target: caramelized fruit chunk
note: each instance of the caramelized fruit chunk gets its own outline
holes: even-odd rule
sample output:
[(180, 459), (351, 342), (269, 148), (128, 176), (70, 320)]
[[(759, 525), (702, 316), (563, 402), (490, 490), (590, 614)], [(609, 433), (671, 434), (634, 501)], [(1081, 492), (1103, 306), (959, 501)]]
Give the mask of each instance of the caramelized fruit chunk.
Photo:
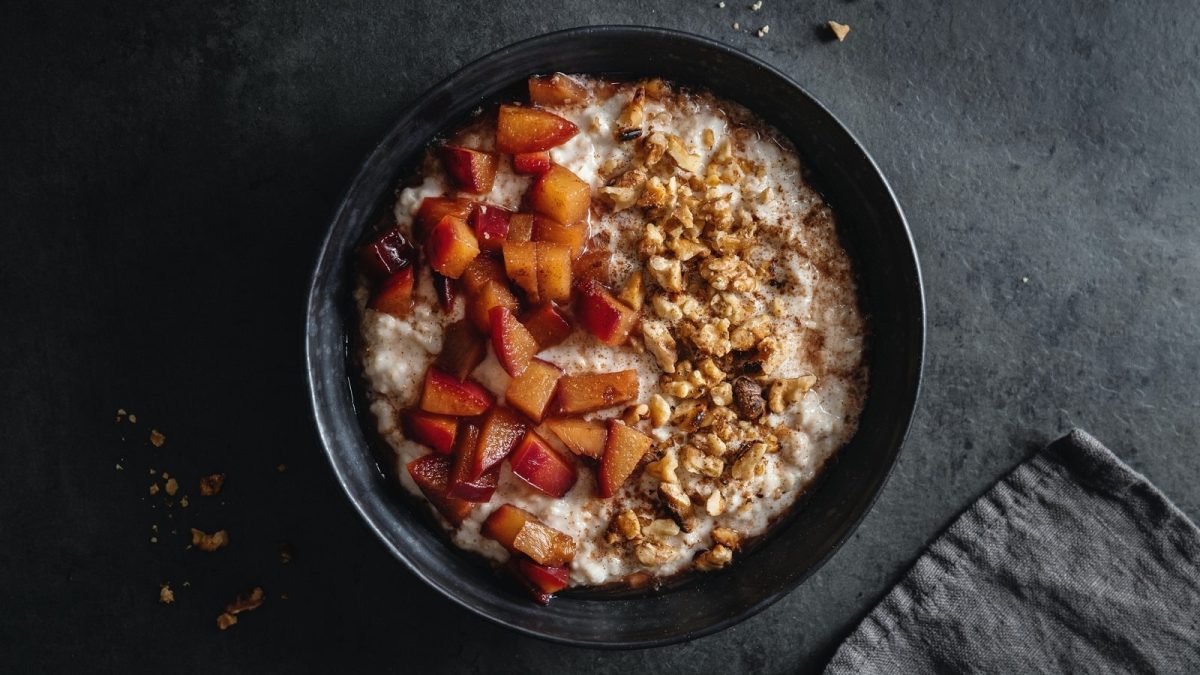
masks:
[(414, 267), (407, 267), (393, 275), (381, 284), (375, 291), (369, 305), (371, 309), (399, 318), (407, 316), (412, 308), (412, 297), (414, 282)]
[(523, 153), (513, 155), (513, 166), (515, 173), (525, 175), (538, 175), (547, 171), (551, 167), (552, 163), (550, 155), (548, 151)]
[(547, 303), (539, 306), (530, 311), (523, 322), (527, 329), (538, 344), (540, 352), (564, 341), (571, 334), (571, 327), (567, 320), (557, 308), (552, 304)]
[(532, 240), (532, 234), (535, 224), (536, 219), (542, 217), (535, 214), (521, 213), (514, 213), (510, 219), (510, 228), (508, 237), (508, 241), (513, 242), (527, 242)]
[(453, 450), (453, 460), (447, 492), (448, 496), (470, 502), (483, 503), (489, 502), (498, 484), (499, 466), (476, 478), (470, 475), (477, 450), (480, 433), (478, 425), (468, 423), (463, 426)]
[(465, 319), (454, 323), (447, 327), (444, 335), (442, 349), (434, 363), (436, 368), (461, 380), (466, 380), (469, 375), (486, 357), (486, 345), (484, 337)]
[(555, 450), (534, 431), (529, 430), (512, 455), (510, 462), (513, 473), (535, 488), (552, 497), (561, 498), (574, 486), (577, 478), (576, 470), (573, 461)]
[(569, 170), (559, 165), (555, 165), (536, 179), (526, 196), (526, 200), (530, 208), (561, 223), (574, 223), (586, 219), (590, 206), (591, 191), (589, 185)]
[(541, 565), (556, 566), (567, 565), (575, 556), (576, 544), (573, 538), (543, 523), (530, 513), (509, 504), (503, 504), (487, 518), (481, 529), (484, 535), (495, 540), (511, 552), (525, 555)]
[(429, 413), (418, 410), (410, 410), (405, 413), (404, 418), (405, 433), (408, 437), (417, 442), (428, 446), (440, 454), (450, 454), (456, 437), (458, 420), (454, 417)]
[(501, 306), (490, 309), (491, 333), (492, 344), (498, 360), (511, 377), (518, 377), (524, 373), (533, 357), (538, 352), (538, 345), (526, 328), (519, 322), (509, 308)]
[(426, 235), (443, 217), (450, 215), (463, 220), (468, 219), (475, 205), (473, 201), (463, 198), (435, 197), (428, 197), (423, 200), (414, 217), (414, 224), (413, 233), (417, 241), (423, 241)]
[(637, 320), (637, 312), (618, 300), (602, 285), (590, 277), (579, 284), (579, 295), (576, 314), (582, 327), (597, 337), (601, 342), (611, 345), (619, 345), (625, 343)]
[(652, 439), (638, 431), (627, 426), (619, 420), (611, 419), (608, 422), (608, 433), (603, 454), (601, 458), (598, 479), (600, 496), (606, 498), (613, 497), (634, 471), (643, 457), (652, 446)]
[(446, 216), (439, 221), (430, 232), (426, 248), (430, 266), (436, 271), (450, 278), (458, 278), (473, 260), (479, 255), (480, 249), (474, 234), (463, 219), (452, 216)]
[(564, 302), (570, 300), (572, 274), (570, 249), (564, 245), (542, 242), (537, 242), (537, 276), (538, 294), (541, 300)]
[(490, 192), (494, 182), (498, 160), (497, 154), (458, 146), (448, 146), (441, 147), (441, 156), (447, 171), (461, 190), (472, 193), (481, 194)]
[(458, 294), (458, 289), (457, 280), (450, 279), (437, 272), (432, 272), (433, 283), (439, 304), (446, 312), (452, 311)]
[(545, 420), (545, 424), (567, 447), (573, 454), (599, 459), (602, 455), (607, 435), (607, 428), (604, 423), (576, 418), (550, 418)]
[(536, 422), (541, 421), (554, 394), (557, 383), (563, 371), (555, 365), (541, 359), (533, 358), (523, 373), (509, 382), (505, 395), (505, 400), (507, 404)]
[(503, 247), (503, 255), (506, 274), (516, 285), (524, 290), (529, 301), (535, 303), (540, 301), (538, 282), (537, 259), (538, 245), (532, 242), (506, 242)]
[(550, 75), (530, 77), (528, 81), (529, 94), (531, 102), (538, 105), (559, 105), (586, 102), (589, 98), (587, 89), (582, 84), (570, 77), (561, 73), (555, 73)]
[(475, 296), (469, 300), (467, 311), (469, 316), (479, 330), (490, 334), (491, 326), (490, 311), (496, 307), (505, 307), (515, 312), (519, 305), (517, 299), (509, 289), (506, 282), (500, 283), (493, 281), (486, 282)]
[(560, 414), (574, 414), (594, 411), (631, 402), (637, 398), (639, 385), (636, 371), (632, 369), (607, 373), (590, 373), (564, 376), (559, 380), (557, 398), (557, 409)]
[(463, 287), (465, 293), (469, 295), (477, 295), (484, 285), (490, 281), (498, 282), (502, 284), (506, 282), (506, 277), (503, 263), (497, 258), (490, 255), (478, 255), (464, 271), (459, 280)]
[(456, 526), (462, 523), (474, 506), (472, 503), (450, 497), (446, 494), (449, 484), (449, 477), (451, 466), (451, 458), (443, 455), (431, 454), (417, 458), (407, 464), (407, 471), (426, 498), (445, 519)]
[(494, 403), (494, 397), (479, 384), (471, 380), (461, 381), (453, 375), (441, 371), (431, 366), (426, 375), (420, 405), (421, 410), (432, 413), (457, 416), (472, 416), (481, 414), (489, 409)]
[(572, 263), (574, 275), (580, 281), (591, 279), (604, 284), (611, 282), (612, 264), (612, 254), (609, 250), (599, 249), (585, 252)]
[(578, 128), (575, 124), (557, 115), (537, 108), (508, 105), (500, 105), (497, 121), (496, 148), (501, 152), (514, 154), (544, 151), (563, 143), (577, 134)]
[(552, 598), (553, 593), (565, 588), (569, 582), (569, 569), (565, 566), (549, 566), (539, 565), (525, 557), (514, 555), (508, 561), (503, 568), (513, 579), (520, 586), (527, 591), (532, 599), (539, 604), (547, 605)]
[(481, 249), (487, 251), (498, 251), (508, 237), (509, 227), (509, 220), (512, 214), (509, 210), (490, 204), (480, 204), (474, 211), (471, 216), (470, 222)]
[(404, 269), (414, 266), (416, 259), (416, 251), (402, 232), (397, 228), (392, 228), (379, 235), (360, 250), (360, 261), (363, 272), (376, 281), (388, 279)]
[(478, 448), (475, 454), (470, 475), (474, 478), (482, 475), (498, 465), (506, 457), (510, 454), (526, 431), (526, 423), (517, 414), (502, 406), (496, 406), (489, 413), (483, 423)]
[(587, 237), (587, 224), (584, 220), (570, 224), (564, 224), (547, 217), (541, 217), (534, 220), (532, 236), (534, 241), (547, 242), (564, 245), (569, 248), (571, 260), (575, 259), (582, 253)]

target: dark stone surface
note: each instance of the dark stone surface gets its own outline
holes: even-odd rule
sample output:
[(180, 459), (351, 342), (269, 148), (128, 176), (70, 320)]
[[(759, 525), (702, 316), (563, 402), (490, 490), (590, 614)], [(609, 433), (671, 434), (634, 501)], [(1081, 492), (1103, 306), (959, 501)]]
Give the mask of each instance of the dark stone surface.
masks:
[[(3, 485), (0, 495), (0, 667), (10, 670), (308, 671), (334, 668), (428, 672), (785, 671), (814, 670), (948, 520), (1032, 449), (1073, 425), (1086, 427), (1164, 490), (1192, 518), (1200, 517), (1195, 386), (1200, 368), (1200, 241), (1195, 216), (1200, 203), (1200, 10), (1192, 2), (905, 3), (766, 0), (757, 14), (741, 3), (612, 1), (539, 7), (516, 2), (404, 3), (10, 3), (0, 24), (1, 109), (0, 227), (0, 383)], [(303, 288), (322, 229), (357, 164), (408, 101), (462, 64), (509, 42), (553, 29), (595, 23), (641, 23), (686, 29), (742, 47), (790, 73), (832, 109), (873, 153), (908, 213), (926, 272), (930, 330), (926, 385), (912, 435), (884, 494), (851, 542), (805, 585), (766, 612), (716, 636), (664, 649), (619, 653), (574, 650), (515, 636), (441, 600), (389, 557), (352, 512), (326, 466), (306, 411), (301, 358)], [(269, 591), (267, 605), (224, 634), (213, 623), (223, 603), (255, 583)], [(150, 467), (180, 476), (191, 503), (187, 510), (147, 495)], [(187, 527), (229, 528), (234, 544), (215, 556), (184, 550)], [(215, 469), (229, 473), (226, 491), (216, 500), (196, 496), (196, 477)], [(827, 42), (817, 27), (833, 17), (853, 26), (846, 43)], [(112, 425), (118, 406), (138, 414), (138, 425)], [(175, 606), (157, 604), (158, 583), (176, 588)], [(151, 426), (166, 432), (167, 445), (155, 450), (146, 440)], [(292, 563), (281, 566), (275, 550), (286, 541), (296, 550)], [(765, 39), (729, 28), (735, 19), (748, 29), (771, 25)]]

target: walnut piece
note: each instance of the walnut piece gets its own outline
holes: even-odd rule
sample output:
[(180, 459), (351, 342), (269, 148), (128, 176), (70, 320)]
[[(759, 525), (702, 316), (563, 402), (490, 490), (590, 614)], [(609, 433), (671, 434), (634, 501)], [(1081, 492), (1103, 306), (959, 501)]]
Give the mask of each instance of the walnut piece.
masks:
[(679, 485), (675, 483), (664, 483), (659, 485), (659, 494), (663, 503), (672, 514), (676, 522), (683, 531), (690, 532), (694, 529), (695, 523), (694, 511), (690, 500)]
[(662, 427), (670, 419), (671, 413), (670, 407), (666, 400), (660, 394), (654, 394), (651, 398), (649, 404), (650, 422), (654, 428)]
[(674, 449), (669, 449), (659, 460), (648, 463), (645, 467), (644, 471), (664, 483), (677, 483), (678, 479), (676, 473), (678, 466), (678, 460), (677, 455)]
[(732, 560), (732, 550), (719, 543), (711, 549), (699, 555), (695, 560), (695, 565), (698, 570), (705, 571), (711, 571), (722, 568), (730, 564)]
[(711, 535), (714, 542), (725, 546), (731, 549), (737, 549), (740, 544), (740, 535), (737, 531), (727, 527), (719, 526), (713, 529)]
[(207, 552), (213, 552), (225, 547), (229, 544), (229, 537), (227, 531), (220, 530), (212, 534), (208, 534), (196, 528), (191, 528), (192, 540), (192, 545), (201, 550)]
[(850, 26), (831, 20), (827, 24), (834, 37), (840, 42), (844, 41), (850, 31)]
[(667, 373), (675, 373), (677, 360), (677, 344), (664, 322), (648, 320), (642, 322), (642, 331), (645, 345), (655, 357), (661, 369)]
[(669, 545), (659, 542), (646, 541), (641, 543), (636, 547), (635, 552), (637, 559), (643, 564), (649, 566), (656, 566), (664, 564), (674, 559), (678, 556), (678, 551)]
[(639, 519), (634, 511), (627, 509), (618, 515), (616, 524), (619, 531), (626, 539), (632, 541), (641, 539), (643, 537)]
[(755, 442), (750, 444), (741, 452), (731, 468), (731, 476), (737, 480), (744, 481), (752, 479), (758, 471), (758, 466), (765, 456), (767, 447), (764, 442)]
[(715, 517), (721, 515), (726, 509), (727, 503), (722, 493), (719, 489), (714, 489), (706, 501), (706, 512), (711, 516)]
[(212, 474), (201, 478), (199, 488), (201, 496), (213, 496), (217, 494), (221, 491), (225, 478), (225, 474)]

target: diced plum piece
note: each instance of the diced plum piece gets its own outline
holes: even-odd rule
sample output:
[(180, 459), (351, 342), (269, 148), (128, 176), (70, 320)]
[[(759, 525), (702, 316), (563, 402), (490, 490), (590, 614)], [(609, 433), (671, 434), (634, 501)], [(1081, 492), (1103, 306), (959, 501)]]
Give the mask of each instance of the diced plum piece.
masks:
[(499, 466), (476, 478), (470, 476), (474, 462), (480, 434), (479, 427), (468, 422), (463, 427), (453, 449), (453, 462), (447, 492), (448, 496), (470, 502), (483, 503), (489, 502), (498, 484)]
[(652, 446), (651, 438), (615, 419), (609, 419), (608, 424), (608, 434), (598, 473), (598, 480), (601, 498), (609, 498), (616, 494), (637, 467), (642, 458)]
[(487, 251), (497, 251), (508, 238), (509, 228), (509, 222), (512, 212), (491, 204), (479, 204), (472, 214), (470, 222), (481, 249)]
[(480, 250), (477, 239), (465, 221), (454, 216), (445, 216), (430, 232), (426, 248), (430, 265), (436, 271), (447, 277), (457, 279), (479, 254)]
[(449, 484), (449, 477), (452, 461), (450, 457), (436, 454), (428, 454), (407, 463), (408, 472), (425, 497), (444, 518), (456, 526), (460, 525), (474, 507), (472, 503), (450, 497), (446, 494)]
[[(543, 606), (548, 605), (553, 596), (540, 590), (522, 571), (518, 562), (522, 560), (529, 560), (523, 556), (511, 555), (501, 569), (510, 578), (519, 586), (538, 604)], [(551, 569), (561, 569), (559, 568), (547, 568)]]
[(555, 243), (568, 246), (572, 260), (578, 257), (582, 252), (587, 239), (587, 233), (588, 227), (586, 221), (580, 221), (569, 224), (564, 224), (547, 217), (535, 218), (532, 236), (534, 241)]
[(423, 200), (414, 217), (413, 235), (417, 241), (423, 241), (428, 233), (443, 217), (450, 215), (463, 220), (468, 219), (475, 205), (473, 201), (463, 198), (437, 197), (428, 197)]
[(602, 342), (609, 345), (620, 345), (626, 342), (630, 333), (637, 321), (638, 313), (618, 300), (599, 282), (589, 278), (580, 283), (576, 315), (582, 327), (594, 335)]
[(562, 374), (562, 370), (555, 365), (541, 359), (533, 358), (523, 373), (509, 382), (505, 395), (505, 400), (507, 404), (536, 422), (540, 422), (545, 414), (550, 402), (553, 398), (558, 380)]
[(575, 485), (577, 475), (574, 463), (554, 449), (534, 431), (529, 430), (512, 455), (510, 462), (513, 473), (535, 488), (552, 497), (561, 498)]
[(546, 418), (545, 424), (574, 454), (600, 460), (602, 456), (607, 435), (607, 428), (604, 423), (576, 418), (565, 418)]
[(489, 413), (483, 423), (478, 448), (475, 454), (471, 474), (473, 478), (481, 476), (496, 466), (511, 453), (526, 431), (527, 423), (515, 413), (502, 406), (496, 406)]
[(376, 281), (386, 280), (403, 270), (414, 266), (416, 259), (416, 251), (402, 232), (397, 228), (392, 228), (379, 235), (360, 250), (360, 262), (363, 272)]
[(546, 151), (565, 142), (577, 134), (578, 128), (575, 124), (555, 114), (536, 108), (511, 105), (501, 105), (498, 113), (496, 139), (496, 148), (501, 152), (514, 154)]
[(512, 163), (515, 173), (525, 175), (539, 175), (548, 170), (552, 166), (552, 161), (548, 151), (523, 153), (513, 155)]
[(559, 310), (552, 304), (547, 303), (539, 306), (532, 310), (526, 317), (523, 323), (538, 344), (539, 352), (561, 343), (570, 335), (572, 329), (567, 320)]
[(490, 311), (496, 307), (505, 307), (514, 312), (518, 309), (519, 304), (517, 299), (509, 289), (506, 282), (500, 283), (493, 281), (488, 281), (468, 303), (468, 315), (479, 330), (485, 333), (490, 333), (491, 327)]
[(498, 361), (512, 377), (518, 377), (524, 373), (538, 349), (538, 345), (526, 328), (520, 323), (509, 308), (501, 306), (493, 308), (490, 312), (492, 345)]
[(447, 327), (444, 335), (442, 349), (434, 364), (437, 369), (453, 376), (461, 381), (466, 380), (471, 373), (486, 357), (486, 343), (484, 337), (465, 319), (454, 323)]
[(505, 271), (509, 279), (526, 292), (526, 296), (530, 302), (535, 303), (540, 301), (538, 278), (538, 245), (533, 242), (506, 242), (503, 247)]
[(441, 147), (441, 156), (447, 171), (462, 191), (478, 194), (488, 193), (492, 188), (497, 170), (498, 158), (496, 153), (456, 146), (448, 146)]
[(457, 433), (458, 418), (454, 417), (429, 413), (418, 410), (410, 410), (405, 413), (404, 420), (406, 435), (414, 441), (429, 446), (436, 452), (442, 454), (451, 454)]
[(591, 196), (591, 190), (589, 185), (569, 170), (556, 164), (537, 178), (525, 197), (529, 208), (562, 223), (575, 223), (585, 219), (589, 212)]
[(612, 252), (604, 249), (588, 250), (575, 260), (572, 266), (575, 278), (580, 281), (591, 279), (603, 284), (611, 283), (612, 263)]
[(564, 566), (574, 558), (576, 547), (574, 538), (546, 525), (530, 513), (510, 504), (503, 504), (487, 518), (481, 529), (484, 535), (495, 540), (511, 552), (525, 555), (541, 565), (554, 566)]
[(522, 213), (515, 213), (510, 217), (509, 226), (508, 242), (528, 242), (532, 240), (532, 233), (535, 226), (536, 219), (541, 217), (534, 214)]
[(406, 316), (410, 313), (413, 305), (412, 298), (414, 282), (414, 267), (407, 267), (398, 272), (378, 286), (369, 304), (371, 309), (399, 318)]
[(599, 410), (631, 402), (637, 398), (639, 386), (636, 370), (628, 370), (605, 373), (589, 373), (563, 376), (559, 381), (557, 396), (557, 410), (559, 414), (569, 415)]
[(558, 244), (542, 242), (537, 242), (537, 274), (538, 296), (543, 301), (567, 302), (570, 298), (572, 277), (571, 254), (569, 247)]
[(491, 408), (495, 398), (481, 385), (471, 380), (461, 381), (453, 375), (441, 371), (431, 366), (426, 375), (420, 405), (421, 410), (432, 413), (456, 416), (470, 416), (479, 415)]
[(569, 583), (570, 576), (569, 569), (564, 566), (550, 566), (540, 565), (530, 560), (523, 558), (514, 558), (519, 573), (528, 580), (542, 593), (550, 595), (564, 589)]
[(530, 101), (537, 105), (558, 105), (587, 102), (589, 96), (586, 87), (572, 78), (561, 73), (555, 73), (550, 75), (529, 77), (528, 84)]
[(477, 295), (486, 283), (494, 281), (505, 285), (507, 279), (503, 264), (500, 259), (489, 255), (478, 255), (464, 271), (459, 280), (463, 287), (465, 293), (469, 296)]
[(457, 280), (450, 279), (437, 272), (432, 272), (433, 283), (439, 304), (445, 312), (452, 312), (458, 293), (458, 287)]

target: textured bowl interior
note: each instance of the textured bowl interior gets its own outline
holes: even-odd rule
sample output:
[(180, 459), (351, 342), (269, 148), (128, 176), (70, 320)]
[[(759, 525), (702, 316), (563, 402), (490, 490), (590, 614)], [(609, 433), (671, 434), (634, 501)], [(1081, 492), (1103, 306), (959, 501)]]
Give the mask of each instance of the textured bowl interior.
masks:
[[(817, 569), (841, 544), (868, 510), (883, 485), (906, 434), (917, 396), (924, 345), (923, 299), (917, 260), (901, 210), (872, 160), (836, 119), (789, 78), (763, 63), (721, 44), (687, 34), (637, 27), (593, 27), (550, 34), (510, 46), (468, 66), (435, 87), (412, 106), (364, 163), (336, 214), (318, 260), (309, 297), (307, 333), (308, 376), (319, 434), (341, 484), (370, 527), (414, 573), (451, 599), (492, 620), (533, 635), (574, 644), (627, 647), (675, 642), (714, 631), (743, 619), (778, 599)], [(750, 108), (792, 139), (839, 218), (841, 235), (855, 263), (873, 335), (870, 354), (871, 385), (858, 434), (839, 455), (805, 505), (764, 544), (728, 570), (666, 592), (624, 598), (562, 597), (541, 608), (504, 586), (478, 561), (448, 545), (404, 499), (380, 468), (355, 408), (355, 370), (349, 354), (357, 321), (352, 303), (351, 252), (374, 216), (391, 202), (395, 185), (434, 135), (464, 120), (480, 104), (521, 89), (528, 74), (554, 71), (661, 77), (702, 86)]]

